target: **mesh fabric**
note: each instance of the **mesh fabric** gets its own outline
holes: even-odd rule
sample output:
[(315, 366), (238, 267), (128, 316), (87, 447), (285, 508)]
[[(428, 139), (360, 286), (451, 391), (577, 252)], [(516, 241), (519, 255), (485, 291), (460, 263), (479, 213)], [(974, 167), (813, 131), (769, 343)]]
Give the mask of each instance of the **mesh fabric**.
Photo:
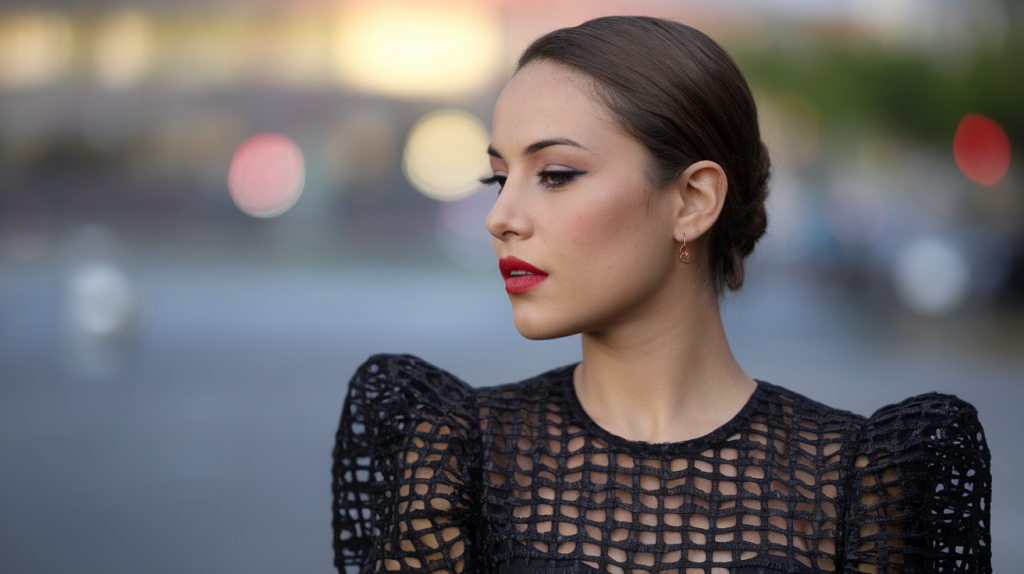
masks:
[(883, 409), (868, 418), (833, 409), (764, 381), (733, 420), (704, 437), (679, 443), (655, 444), (628, 441), (604, 431), (585, 414), (573, 390), (570, 366), (515, 384), (477, 390), (415, 357), (382, 355), (371, 358), (352, 378), (337, 437), (333, 466), (335, 563), (340, 572), (444, 572), (734, 574), (789, 572), (990, 572), (989, 507), (991, 484), (988, 449), (974, 408), (951, 395), (925, 394)]

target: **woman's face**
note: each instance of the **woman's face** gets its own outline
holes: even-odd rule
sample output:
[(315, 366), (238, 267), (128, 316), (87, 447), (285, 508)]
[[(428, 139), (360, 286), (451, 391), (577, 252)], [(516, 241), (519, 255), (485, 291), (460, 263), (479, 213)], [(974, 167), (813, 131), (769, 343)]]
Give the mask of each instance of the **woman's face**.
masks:
[(673, 231), (675, 200), (669, 191), (651, 189), (646, 176), (649, 158), (643, 145), (616, 124), (609, 110), (591, 95), (589, 79), (569, 67), (538, 60), (521, 69), (506, 87), (496, 104), (490, 160), (496, 180), (504, 185), (486, 221), (512, 303), (516, 328), (527, 338), (544, 339), (605, 330), (645, 312), (659, 292), (669, 288), (679, 263)]

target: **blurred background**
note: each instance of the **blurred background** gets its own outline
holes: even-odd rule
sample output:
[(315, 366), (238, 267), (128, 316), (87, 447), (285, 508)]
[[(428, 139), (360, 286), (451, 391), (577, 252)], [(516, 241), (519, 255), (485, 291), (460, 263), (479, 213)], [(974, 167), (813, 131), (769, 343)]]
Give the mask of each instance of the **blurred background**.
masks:
[(1024, 461), (1024, 184), (1019, 154), (1024, 136), (1024, 4), (1015, 0), (631, 0), (479, 0), (474, 2), (302, 0), (210, 1), (6, 0), (0, 10), (0, 571), (12, 573), (331, 572), (330, 453), (349, 374), (373, 352), (413, 352), (477, 386), (517, 380), (579, 359), (578, 338), (529, 343), (515, 332), (484, 219), (496, 190), (479, 188), (493, 105), (522, 48), (546, 31), (610, 13), (670, 17), (704, 30), (732, 53), (751, 84), (775, 163), (768, 234), (751, 259), (746, 287), (722, 303), (735, 354), (751, 375), (863, 415), (913, 394), (936, 390), (956, 394), (978, 406), (993, 454), (992, 531), (996, 572), (1016, 571), (1024, 561)]

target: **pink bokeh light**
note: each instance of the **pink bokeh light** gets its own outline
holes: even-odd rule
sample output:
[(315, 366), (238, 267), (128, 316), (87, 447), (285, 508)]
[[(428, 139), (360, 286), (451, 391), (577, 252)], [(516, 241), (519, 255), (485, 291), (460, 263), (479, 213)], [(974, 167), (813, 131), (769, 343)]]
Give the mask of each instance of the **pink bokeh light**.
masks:
[(284, 213), (296, 202), (303, 189), (305, 176), (304, 159), (300, 148), (290, 139), (278, 133), (262, 133), (249, 138), (240, 145), (233, 156), (228, 176), (229, 191), (236, 205), (244, 212), (255, 217), (272, 217)]

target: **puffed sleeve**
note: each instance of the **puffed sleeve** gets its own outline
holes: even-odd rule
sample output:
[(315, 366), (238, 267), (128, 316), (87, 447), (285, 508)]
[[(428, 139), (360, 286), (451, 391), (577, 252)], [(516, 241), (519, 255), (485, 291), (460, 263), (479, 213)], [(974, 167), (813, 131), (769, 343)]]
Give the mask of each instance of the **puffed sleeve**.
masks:
[(333, 453), (333, 518), (335, 565), (340, 572), (447, 572), (451, 574), (471, 571), (471, 534), (478, 512), (470, 473), (472, 420), (468, 407), (472, 389), (457, 379), (413, 356), (377, 355), (361, 365), (350, 382)]
[(918, 396), (879, 410), (866, 423), (860, 432), (850, 488), (850, 501), (844, 572), (939, 573), (991, 573), (991, 559), (989, 523), (991, 499), (990, 455), (976, 410), (969, 404), (953, 396), (932, 394)]

